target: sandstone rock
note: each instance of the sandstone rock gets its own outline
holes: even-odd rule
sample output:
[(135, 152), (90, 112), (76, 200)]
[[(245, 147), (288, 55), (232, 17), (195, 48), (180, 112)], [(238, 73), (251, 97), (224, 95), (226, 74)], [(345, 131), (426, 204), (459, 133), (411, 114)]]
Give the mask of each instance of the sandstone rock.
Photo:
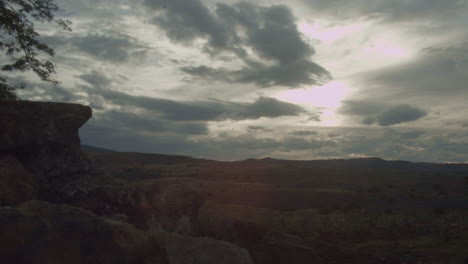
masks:
[(111, 227), (113, 240), (117, 243), (126, 256), (126, 263), (168, 263), (167, 258), (166, 251), (162, 246), (160, 242), (148, 233), (141, 230), (127, 223), (110, 219), (105, 220)]
[(40, 201), (29, 201), (17, 208), (5, 207), (0, 207), (0, 257), (1, 263), (54, 264), (58, 263), (77, 264), (86, 263), (107, 264), (166, 263), (164, 251), (151, 241), (145, 233), (128, 224), (114, 221), (107, 221), (85, 210), (69, 206), (60, 206)]
[(20, 162), (13, 156), (9, 155), (0, 156), (0, 205), (16, 205), (25, 201), (36, 199), (38, 193), (39, 187), (35, 177), (30, 173), (24, 169)]
[(80, 150), (80, 140), (78, 134), (78, 129), (92, 116), (92, 111), (90, 107), (75, 104), (20, 101), (1, 101), (0, 106), (0, 153), (6, 153), (15, 155), (23, 164), (26, 168), (30, 170), (35, 174), (42, 176), (41, 180), (45, 181), (49, 181), (60, 175), (69, 175), (88, 170), (89, 163), (86, 157)]
[(120, 220), (136, 225), (140, 228), (145, 229), (146, 227), (147, 214), (151, 213), (152, 209), (148, 204), (143, 202), (145, 199), (143, 190), (134, 186), (133, 184), (97, 173), (83, 175), (76, 180), (65, 183), (48, 184), (42, 187), (40, 198), (52, 203), (64, 203), (90, 211), (99, 216), (114, 217), (120, 215)]
[(0, 208), (0, 249), (0, 259), (6, 263), (25, 263), (32, 264), (46, 263), (50, 264), (61, 263), (75, 264), (84, 263), (123, 263), (124, 258), (117, 243), (112, 240), (112, 230), (106, 223), (87, 211), (69, 206), (56, 206), (45, 202), (31, 201), (24, 204), (19, 208)]
[(247, 250), (228, 242), (215, 240), (210, 238), (203, 238), (187, 237), (172, 233), (165, 233), (164, 242), (168, 256), (169, 264), (217, 264), (221, 263), (226, 264), (253, 264), (252, 260)]

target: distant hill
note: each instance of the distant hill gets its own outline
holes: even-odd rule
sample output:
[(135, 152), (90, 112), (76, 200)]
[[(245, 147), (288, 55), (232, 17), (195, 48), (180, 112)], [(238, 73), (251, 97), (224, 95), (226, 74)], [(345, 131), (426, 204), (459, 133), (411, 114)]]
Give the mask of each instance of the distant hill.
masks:
[(102, 153), (117, 152), (114, 150), (103, 148), (93, 146), (84, 144), (81, 144), (81, 150), (85, 152), (91, 152)]

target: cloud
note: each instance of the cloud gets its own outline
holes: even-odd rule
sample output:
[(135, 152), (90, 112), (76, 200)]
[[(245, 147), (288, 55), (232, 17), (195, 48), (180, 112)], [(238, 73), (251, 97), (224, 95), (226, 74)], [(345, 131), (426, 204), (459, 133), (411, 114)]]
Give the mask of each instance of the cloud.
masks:
[(419, 119), (427, 115), (427, 112), (411, 106), (407, 105), (398, 105), (385, 110), (381, 114), (377, 116), (376, 122), (383, 126), (388, 126), (408, 122), (414, 121)]
[[(423, 131), (399, 127), (382, 129), (378, 127), (346, 128), (335, 127), (325, 129), (311, 140), (295, 136), (271, 137), (266, 133), (248, 133), (237, 135), (222, 133), (218, 135), (189, 133), (180, 129), (176, 132), (157, 130), (158, 126), (153, 130), (143, 129), (131, 122), (119, 128), (118, 118), (112, 117), (109, 122), (105, 121), (92, 121), (85, 125), (80, 131), (81, 138), (83, 143), (106, 147), (111, 147), (117, 150), (142, 152), (189, 155), (191, 156), (222, 160), (233, 160), (268, 157), (292, 159), (352, 158), (358, 156), (369, 156), (393, 159), (432, 162), (441, 162), (448, 161), (461, 162), (467, 160), (468, 134), (448, 132), (442, 130), (436, 131), (431, 130)], [(330, 140), (324, 135), (328, 133), (341, 135)], [(145, 122), (143, 126), (149, 126), (149, 122)], [(122, 119), (127, 121), (131, 117)]]
[(328, 77), (322, 77), (329, 75), (326, 71), (315, 63), (303, 60), (291, 64), (281, 65), (281, 64), (270, 66), (260, 63), (252, 63), (249, 67), (238, 70), (229, 70), (222, 68), (214, 68), (206, 66), (186, 66), (180, 68), (183, 72), (206, 79), (215, 80), (220, 80), (232, 83), (253, 83), (261, 87), (268, 87), (280, 85), (290, 87), (298, 87), (304, 84), (317, 84), (325, 82)]
[[(451, 124), (455, 125), (464, 123), (466, 119), (463, 112), (466, 107), (465, 98), (468, 94), (466, 87), (466, 77), (468, 73), (468, 50), (460, 45), (440, 46), (433, 45), (423, 49), (413, 60), (397, 65), (374, 70), (356, 75), (353, 81), (353, 86), (357, 87), (354, 97), (363, 103), (361, 108), (369, 107), (370, 102), (374, 102), (373, 109), (362, 109), (367, 113), (378, 110), (380, 104), (388, 108), (388, 102), (397, 102), (403, 105), (413, 105), (416, 101), (420, 111), (415, 111), (407, 108), (408, 119), (413, 113), (415, 118), (426, 112), (420, 109), (430, 109), (432, 113), (439, 113), (430, 116), (427, 120), (434, 125)], [(351, 108), (351, 113), (357, 114), (359, 108), (358, 103), (353, 103)], [(371, 123), (375, 123), (375, 117), (366, 120)], [(396, 110), (388, 113), (389, 119)]]
[(322, 67), (310, 60), (315, 51), (303, 38), (296, 25), (296, 19), (289, 8), (284, 5), (274, 5), (265, 7), (245, 2), (232, 5), (219, 3), (213, 10), (198, 0), (187, 1), (183, 0), (164, 1), (160, 0), (145, 0), (146, 5), (158, 13), (153, 17), (153, 22), (164, 30), (169, 38), (174, 42), (188, 45), (197, 40), (205, 40), (204, 51), (212, 56), (212, 59), (220, 58), (224, 54), (231, 54), (238, 57), (244, 66), (235, 70), (204, 65), (188, 66), (181, 67), (182, 72), (202, 78), (232, 82), (253, 83), (263, 87), (267, 87), (279, 85), (290, 87), (297, 87), (302, 85), (322, 83), (330, 79), (331, 75)]
[(271, 138), (261, 138), (249, 133), (233, 136), (235, 135), (224, 134), (216, 137), (211, 135), (195, 135), (197, 138), (191, 138), (189, 134), (153, 131), (144, 131), (130, 127), (115, 127), (116, 122), (106, 123), (99, 121), (94, 121), (87, 124), (80, 129), (80, 136), (84, 144), (88, 144), (115, 149), (121, 151), (141, 152), (186, 155), (221, 160), (238, 160), (248, 158), (259, 158), (276, 155), (274, 154), (280, 152), (293, 154), (296, 151), (307, 151), (314, 153), (332, 147), (336, 147), (336, 143), (328, 140), (306, 140), (301, 138), (293, 137), (283, 139)]
[[(335, 142), (327, 140), (311, 140), (295, 137), (287, 137), (282, 139), (276, 138), (257, 137), (251, 133), (246, 134), (236, 135), (231, 135), (227, 134), (220, 137), (204, 137), (193, 141), (196, 150), (194, 152), (198, 153), (199, 156), (224, 160), (236, 160), (248, 158), (278, 157), (277, 153), (284, 153), (293, 154), (297, 151), (309, 151), (311, 154), (327, 148), (336, 146)], [(299, 155), (294, 158), (298, 159), (303, 158)]]
[(319, 113), (310, 112), (297, 105), (280, 101), (274, 98), (264, 97), (260, 97), (253, 102), (232, 102), (219, 100), (191, 101), (178, 101), (167, 99), (156, 98), (145, 96), (136, 96), (113, 90), (109, 87), (111, 80), (105, 75), (98, 71), (93, 71), (89, 73), (76, 76), (88, 83), (93, 85), (93, 87), (85, 85), (81, 87), (92, 99), (100, 98), (110, 104), (122, 107), (129, 106), (139, 108), (160, 116), (168, 120), (187, 121), (206, 121), (235, 120), (258, 119), (263, 117), (268, 118), (272, 118), (286, 116), (297, 116), (302, 114), (306, 114), (315, 119), (319, 119)]
[(80, 136), (82, 143), (97, 146), (105, 147), (121, 151), (149, 153), (176, 154), (186, 154), (191, 155), (196, 153), (190, 151), (195, 147), (188, 139), (187, 135), (175, 133), (160, 133), (156, 132), (150, 133), (123, 127), (118, 128), (107, 126), (103, 126), (99, 124), (89, 122), (80, 129)]
[(384, 19), (385, 22), (396, 22), (422, 20), (448, 19), (452, 19), (458, 15), (463, 13), (467, 8), (465, 1), (451, 0), (440, 1), (436, 0), (414, 0), (410, 1), (402, 0), (300, 0), (307, 6), (309, 6), (311, 11), (319, 15), (325, 14), (332, 15), (343, 18), (349, 18), (359, 16), (379, 17)]
[(466, 151), (468, 147), (468, 136), (460, 133), (449, 133), (446, 131), (439, 131), (429, 130), (415, 137), (412, 136), (408, 137), (407, 134), (415, 131), (400, 129), (399, 128), (382, 130), (377, 128), (364, 129), (356, 130), (350, 135), (348, 130), (346, 138), (340, 144), (341, 150), (339, 151), (343, 156), (348, 155), (355, 155), (381, 157), (387, 159), (393, 159), (428, 162), (442, 162), (446, 161), (461, 162), (466, 161)]
[(425, 132), (424, 131), (420, 131), (416, 130), (414, 131), (404, 132), (400, 133), (400, 138), (407, 139), (415, 139), (419, 138), (425, 134)]
[(143, 60), (148, 53), (150, 49), (146, 44), (135, 38), (129, 35), (122, 33), (115, 29), (106, 29), (96, 24), (97, 28), (102, 29), (98, 32), (93, 32), (94, 30), (79, 34), (75, 33), (69, 34), (63, 34), (43, 37), (44, 42), (55, 48), (56, 47), (61, 49), (59, 53), (63, 56), (69, 55), (71, 53), (86, 55), (98, 60), (114, 63), (125, 63), (135, 59)]
[(376, 85), (388, 89), (387, 94), (394, 93), (403, 96), (419, 97), (426, 95), (433, 95), (436, 93), (442, 96), (447, 95), (456, 95), (456, 93), (465, 91), (466, 74), (468, 73), (468, 50), (452, 49), (446, 49), (446, 50), (428, 54), (424, 52), (414, 60), (401, 65), (386, 68), (367, 73), (362, 76), (363, 82)]
[(389, 126), (409, 122), (418, 120), (426, 116), (427, 112), (409, 105), (381, 105), (383, 104), (364, 101), (345, 101), (343, 106), (341, 112), (348, 115), (356, 116), (361, 118), (361, 123), (369, 125), (374, 124), (378, 124), (382, 126)]
[(131, 130), (138, 131), (142, 133), (153, 133), (157, 132), (159, 133), (166, 132), (187, 135), (192, 135), (207, 134), (208, 130), (207, 125), (203, 122), (178, 122), (176, 121), (163, 119), (149, 113), (136, 113), (125, 111), (111, 110), (109, 111), (99, 112), (95, 114), (91, 124), (101, 127), (115, 128), (117, 130)]
[(73, 22), (75, 22), (76, 18), (89, 18), (93, 19), (98, 18), (101, 20), (106, 20), (113, 19), (117, 20), (122, 19), (122, 16), (128, 15), (130, 11), (128, 7), (133, 3), (125, 0), (82, 0), (78, 1), (72, 0), (58, 0), (56, 1), (59, 6), (61, 10), (60, 15), (67, 17), (74, 17)]
[(233, 37), (229, 35), (226, 29), (217, 19), (208, 8), (199, 0), (186, 1), (182, 0), (165, 1), (159, 0), (145, 0), (145, 4), (154, 10), (165, 11), (153, 17), (153, 22), (163, 28), (170, 39), (176, 42), (182, 42), (189, 43), (198, 38), (208, 38), (208, 47), (215, 48), (226, 49), (229, 42), (234, 41)]
[(248, 126), (249, 131), (250, 130), (257, 131), (261, 131), (266, 130), (266, 128), (261, 126)]
[(296, 105), (279, 101), (273, 98), (261, 97), (251, 103), (243, 103), (219, 101), (188, 101), (182, 102), (166, 99), (154, 98), (143, 96), (134, 96), (119, 92), (110, 90), (95, 91), (115, 105), (130, 105), (135, 107), (142, 108), (155, 114), (158, 114), (167, 119), (182, 121), (217, 121), (230, 119), (234, 120), (257, 119), (263, 117), (267, 117), (271, 118), (285, 116), (297, 116), (308, 111)]
[(93, 70), (89, 73), (85, 73), (78, 76), (75, 76), (95, 87), (109, 87), (112, 82), (106, 75), (98, 71), (94, 70)]
[(318, 135), (318, 132), (317, 131), (301, 130), (298, 130), (294, 131), (288, 134), (290, 134), (296, 136), (307, 136)]
[[(219, 159), (239, 159), (270, 156), (280, 158), (305, 159), (367, 156), (420, 161), (467, 161), (468, 144), (466, 112), (468, 61), (466, 22), (467, 6), (458, 0), (305, 0), (248, 2), (204, 0), (141, 0), (137, 1), (115, 0), (58, 0), (58, 4), (65, 10), (60, 14), (73, 21), (73, 33), (64, 33), (46, 24), (38, 28), (46, 41), (56, 50), (57, 78), (64, 82), (64, 87), (53, 87), (48, 84), (27, 82), (27, 88), (18, 92), (23, 99), (80, 103), (92, 105), (95, 117), (82, 128), (82, 141), (90, 144), (129, 151), (180, 154)], [(335, 76), (345, 83), (350, 90), (341, 110), (348, 118), (372, 125), (354, 127), (312, 127), (328, 124), (316, 122), (322, 114), (306, 103), (302, 107), (272, 98), (282, 88), (302, 87), (324, 82), (331, 77), (317, 62), (326, 63)], [(389, 59), (386, 48), (402, 53)], [(251, 87), (284, 86), (257, 91)], [(343, 116), (336, 115), (339, 126)], [(297, 27), (310, 37), (302, 36)]]

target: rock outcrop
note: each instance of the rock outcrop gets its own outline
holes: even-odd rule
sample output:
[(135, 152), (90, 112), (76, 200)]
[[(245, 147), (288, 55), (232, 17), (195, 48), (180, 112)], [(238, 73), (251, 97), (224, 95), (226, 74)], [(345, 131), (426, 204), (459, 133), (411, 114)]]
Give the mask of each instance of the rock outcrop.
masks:
[(13, 155), (29, 170), (39, 177), (40, 181), (47, 182), (53, 181), (62, 176), (67, 176), (87, 171), (89, 168), (89, 162), (85, 155), (80, 151), (80, 140), (78, 134), (78, 129), (92, 116), (92, 111), (90, 107), (75, 104), (34, 102), (24, 101), (1, 101), (0, 106), (0, 154), (9, 154)]

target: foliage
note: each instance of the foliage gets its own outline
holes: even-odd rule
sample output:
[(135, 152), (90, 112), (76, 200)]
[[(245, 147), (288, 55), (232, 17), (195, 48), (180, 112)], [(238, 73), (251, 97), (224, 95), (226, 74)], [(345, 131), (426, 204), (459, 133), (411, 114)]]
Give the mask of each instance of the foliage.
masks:
[[(51, 77), (55, 72), (54, 64), (48, 60), (40, 57), (44, 55), (49, 56), (54, 56), (54, 50), (46, 44), (37, 39), (41, 36), (36, 30), (35, 23), (54, 23), (65, 30), (71, 31), (70, 25), (70, 21), (60, 19), (56, 19), (55, 14), (60, 10), (53, 0), (2, 0), (0, 3), (0, 51), (7, 57), (9, 62), (1, 66), (1, 70), (6, 72), (17, 71), (22, 72), (32, 70), (41, 80), (50, 82), (55, 85), (59, 82)], [(0, 99), (17, 99), (14, 91), (17, 87), (9, 85), (4, 77), (0, 77)]]
[(6, 79), (2, 77), (0, 77), (0, 100), (16, 100), (17, 98), (17, 97), (14, 91), (17, 88), (7, 84)]

